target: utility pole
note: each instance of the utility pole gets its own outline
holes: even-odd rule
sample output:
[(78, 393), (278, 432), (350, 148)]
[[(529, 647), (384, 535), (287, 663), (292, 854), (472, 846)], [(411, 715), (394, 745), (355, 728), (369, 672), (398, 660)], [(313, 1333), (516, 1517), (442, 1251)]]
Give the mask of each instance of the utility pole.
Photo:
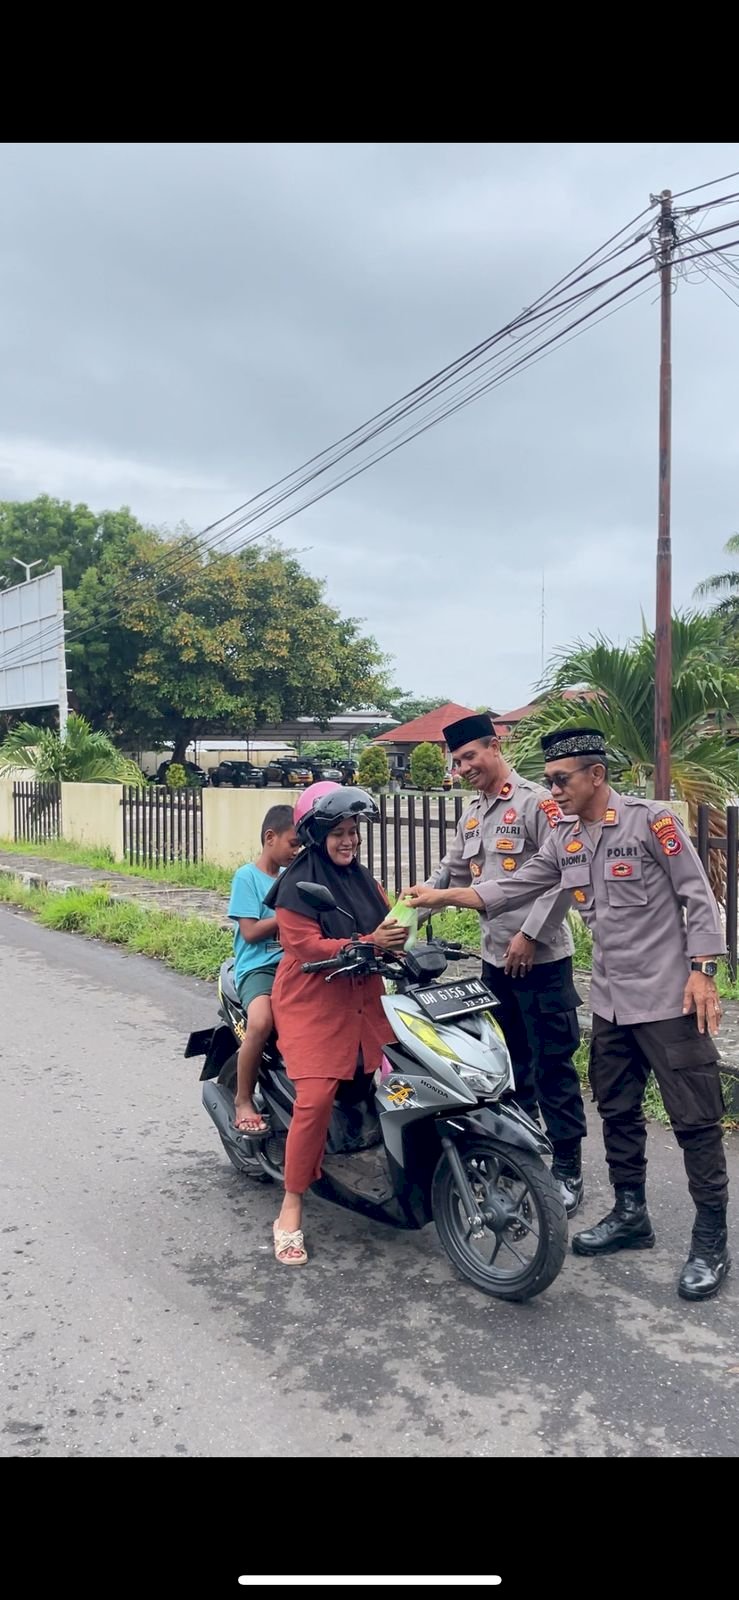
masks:
[(541, 676), (543, 680), (545, 666), (545, 574), (542, 572), (541, 599)]
[(658, 198), (660, 206), (658, 255), (661, 285), (660, 307), (659, 464), (657, 564), (656, 573), (654, 791), (655, 799), (669, 800), (671, 785), (672, 603), (671, 588), (671, 391), (672, 381), (671, 348), (672, 256), (675, 239), (675, 229), (671, 190), (664, 190)]

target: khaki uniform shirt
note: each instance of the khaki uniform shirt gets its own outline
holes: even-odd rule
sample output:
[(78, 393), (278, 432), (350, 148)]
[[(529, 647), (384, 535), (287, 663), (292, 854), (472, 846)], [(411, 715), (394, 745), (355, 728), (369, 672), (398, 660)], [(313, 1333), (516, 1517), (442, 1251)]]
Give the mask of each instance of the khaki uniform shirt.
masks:
[[(623, 1026), (680, 1017), (691, 958), (721, 955), (726, 947), (719, 909), (699, 858), (683, 826), (664, 803), (611, 793), (607, 810), (595, 845), (578, 818), (564, 816), (556, 823), (538, 855), (511, 882), (474, 882), (491, 920), (502, 914), (506, 922), (512, 910), (529, 906), (531, 896), (564, 889), (569, 901), (592, 930), (594, 939), (591, 1002), (594, 1014)], [(545, 901), (540, 899), (527, 911), (521, 930), (538, 937)]]
[[(515, 877), (549, 837), (562, 813), (546, 790), (511, 771), (496, 797), (476, 794), (461, 817), (452, 846), (439, 866), (450, 869), (452, 887), (478, 886), (482, 882), (497, 885)], [(535, 963), (553, 962), (572, 955), (573, 943), (568, 923), (563, 920), (572, 903), (570, 895), (558, 885), (542, 894), (539, 889), (530, 891), (522, 903), (529, 907), (540, 898)], [(508, 941), (522, 929), (521, 913), (507, 906), (503, 915), (482, 921), (482, 957), (492, 965), (503, 966)], [(427, 883), (434, 886), (436, 873)]]

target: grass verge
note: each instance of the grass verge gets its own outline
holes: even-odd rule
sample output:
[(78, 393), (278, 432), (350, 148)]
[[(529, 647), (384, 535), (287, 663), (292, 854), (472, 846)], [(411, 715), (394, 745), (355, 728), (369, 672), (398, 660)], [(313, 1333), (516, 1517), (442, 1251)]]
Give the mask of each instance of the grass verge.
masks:
[(150, 868), (116, 860), (108, 848), (85, 848), (59, 840), (49, 844), (38, 844), (0, 839), (0, 853), (35, 857), (51, 862), (82, 866), (173, 885), (216, 890), (228, 895), (233, 875), (229, 870), (207, 863), (190, 864), (172, 863)]
[(73, 891), (62, 894), (25, 888), (20, 882), (2, 875), (0, 879), (0, 901), (28, 910), (44, 927), (79, 933), (164, 962), (174, 970), (185, 975), (215, 980), (221, 963), (233, 953), (231, 933), (202, 917), (185, 917), (124, 902), (112, 902), (104, 889)]

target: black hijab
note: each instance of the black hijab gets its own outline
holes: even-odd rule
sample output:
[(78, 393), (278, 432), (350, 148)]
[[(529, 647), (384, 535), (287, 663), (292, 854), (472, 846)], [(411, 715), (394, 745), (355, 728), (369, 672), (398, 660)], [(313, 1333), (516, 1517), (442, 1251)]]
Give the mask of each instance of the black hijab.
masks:
[(320, 910), (312, 906), (299, 894), (297, 885), (303, 881), (322, 885), (330, 891), (337, 905), (354, 917), (357, 932), (366, 934), (374, 931), (387, 915), (388, 907), (369, 870), (355, 860), (348, 867), (338, 867), (330, 860), (325, 843), (308, 846), (276, 880), (265, 898), (265, 905), (272, 910), (289, 910), (319, 923), (325, 937), (335, 938), (350, 937), (354, 930), (348, 918), (337, 911)]

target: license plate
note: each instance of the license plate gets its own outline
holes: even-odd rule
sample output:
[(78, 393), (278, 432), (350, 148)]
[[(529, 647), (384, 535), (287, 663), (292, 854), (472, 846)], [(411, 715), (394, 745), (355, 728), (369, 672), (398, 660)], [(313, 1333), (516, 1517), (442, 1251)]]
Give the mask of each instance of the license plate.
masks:
[(427, 988), (413, 991), (413, 997), (428, 1017), (437, 1021), (468, 1013), (494, 1008), (496, 1002), (495, 997), (482, 981), (477, 979), (466, 979), (455, 983), (434, 985)]

